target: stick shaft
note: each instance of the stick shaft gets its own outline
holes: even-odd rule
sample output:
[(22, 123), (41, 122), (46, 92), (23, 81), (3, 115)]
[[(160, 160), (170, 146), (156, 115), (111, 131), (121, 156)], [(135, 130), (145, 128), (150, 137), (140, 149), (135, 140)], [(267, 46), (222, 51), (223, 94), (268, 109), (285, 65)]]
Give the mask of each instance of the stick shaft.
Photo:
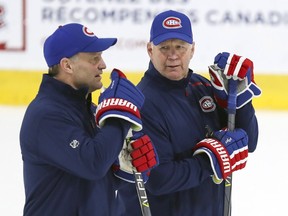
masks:
[(142, 176), (143, 175), (139, 172), (134, 172), (135, 182), (137, 193), (141, 209), (142, 213), (143, 216), (151, 216), (150, 206), (149, 205), (148, 198), (146, 192), (145, 185), (144, 187), (144, 182)]
[[(228, 92), (229, 90), (228, 99), (228, 103), (227, 107), (228, 113), (228, 126), (227, 124), (228, 130), (234, 130), (235, 128), (235, 118), (236, 112), (237, 92), (237, 80), (233, 80), (233, 78), (232, 77), (229, 81)], [(232, 173), (225, 181), (225, 188), (224, 207), (224, 216), (231, 216), (231, 202), (232, 182)]]

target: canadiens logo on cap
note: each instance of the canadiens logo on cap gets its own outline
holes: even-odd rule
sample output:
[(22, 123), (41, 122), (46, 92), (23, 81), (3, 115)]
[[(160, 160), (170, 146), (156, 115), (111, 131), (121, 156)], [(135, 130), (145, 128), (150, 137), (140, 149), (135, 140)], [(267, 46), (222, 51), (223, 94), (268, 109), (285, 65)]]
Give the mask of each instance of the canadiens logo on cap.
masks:
[(162, 24), (164, 28), (169, 29), (173, 29), (180, 28), (182, 27), (181, 23), (181, 19), (176, 17), (169, 17), (165, 19)]
[(87, 27), (83, 26), (82, 31), (83, 29), (83, 32), (86, 36), (93, 37), (95, 36), (93, 32), (89, 29)]

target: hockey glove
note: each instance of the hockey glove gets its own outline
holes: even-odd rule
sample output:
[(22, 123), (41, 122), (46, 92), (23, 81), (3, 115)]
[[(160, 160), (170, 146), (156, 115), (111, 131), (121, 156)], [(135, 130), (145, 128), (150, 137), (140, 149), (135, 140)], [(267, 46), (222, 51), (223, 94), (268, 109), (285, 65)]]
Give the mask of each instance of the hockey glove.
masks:
[(248, 137), (245, 131), (241, 129), (236, 129), (233, 131), (221, 130), (214, 132), (213, 137), (204, 139), (195, 145), (193, 156), (204, 152), (208, 157), (214, 174), (212, 178), (215, 183), (219, 184), (230, 175), (235, 171), (242, 169), (246, 166), (247, 159), (248, 155)]
[(260, 88), (255, 84), (254, 80), (253, 67), (253, 63), (250, 59), (235, 55), (232, 55), (226, 52), (222, 52), (224, 53), (220, 53), (215, 57), (214, 64), (208, 67), (211, 82), (214, 89), (215, 98), (218, 104), (223, 108), (227, 108), (228, 90), (228, 80), (232, 78), (232, 79), (237, 80), (237, 99), (236, 108), (238, 109), (242, 107), (250, 101), (251, 101), (253, 97), (260, 96), (261, 92)]
[(115, 176), (121, 179), (131, 183), (135, 183), (135, 180), (133, 172), (141, 172), (144, 183), (148, 180), (150, 173), (151, 169), (159, 164), (158, 156), (154, 147), (148, 135), (144, 135), (142, 132), (137, 132), (132, 137), (125, 139), (123, 147), (118, 157), (118, 160), (113, 164), (112, 168)]
[(139, 109), (141, 108), (144, 102), (144, 95), (139, 91), (135, 85), (131, 83), (121, 71), (115, 68), (111, 73), (111, 83), (107, 89), (100, 95), (96, 112), (96, 123), (100, 128), (105, 124), (105, 120), (112, 117), (115, 118), (120, 118), (130, 122), (132, 124), (131, 128), (136, 131), (140, 131), (142, 128), (142, 123)]

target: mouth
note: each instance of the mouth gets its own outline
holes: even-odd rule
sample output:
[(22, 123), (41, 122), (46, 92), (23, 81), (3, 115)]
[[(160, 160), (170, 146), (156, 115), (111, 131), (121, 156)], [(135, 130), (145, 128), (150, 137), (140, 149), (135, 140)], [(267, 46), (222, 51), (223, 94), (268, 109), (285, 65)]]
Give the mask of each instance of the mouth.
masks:
[(103, 72), (101, 70), (99, 73), (95, 75), (95, 78), (102, 78), (102, 76), (101, 76)]
[(181, 65), (168, 65), (167, 67), (171, 69), (174, 69), (179, 67)]
[(167, 65), (167, 67), (176, 68), (174, 67), (179, 67), (181, 65), (178, 64), (176, 65)]

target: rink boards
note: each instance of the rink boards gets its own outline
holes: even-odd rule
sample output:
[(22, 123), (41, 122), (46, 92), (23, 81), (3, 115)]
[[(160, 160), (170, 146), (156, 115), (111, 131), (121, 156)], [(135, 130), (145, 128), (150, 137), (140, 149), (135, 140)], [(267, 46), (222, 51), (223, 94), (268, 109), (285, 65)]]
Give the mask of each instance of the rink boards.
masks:
[[(37, 93), (42, 78), (42, 74), (46, 71), (35, 72), (37, 71), (18, 71), (0, 70), (0, 105), (26, 105), (34, 98)], [(288, 92), (288, 75), (282, 74), (274, 74), (272, 75), (264, 73), (266, 74), (256, 74), (255, 79), (257, 83), (262, 89), (262, 95), (259, 97), (254, 99), (253, 103), (256, 109), (279, 110), (288, 110), (288, 98), (285, 92)], [(137, 71), (131, 72), (125, 72), (127, 76), (134, 84), (138, 83), (143, 75), (143, 72)], [(109, 73), (105, 72), (102, 77), (104, 86), (108, 86), (110, 81), (109, 80)], [(97, 99), (99, 95), (99, 91), (93, 92), (93, 101), (97, 104)], [(207, 74), (203, 73), (203, 75), (207, 77)]]

